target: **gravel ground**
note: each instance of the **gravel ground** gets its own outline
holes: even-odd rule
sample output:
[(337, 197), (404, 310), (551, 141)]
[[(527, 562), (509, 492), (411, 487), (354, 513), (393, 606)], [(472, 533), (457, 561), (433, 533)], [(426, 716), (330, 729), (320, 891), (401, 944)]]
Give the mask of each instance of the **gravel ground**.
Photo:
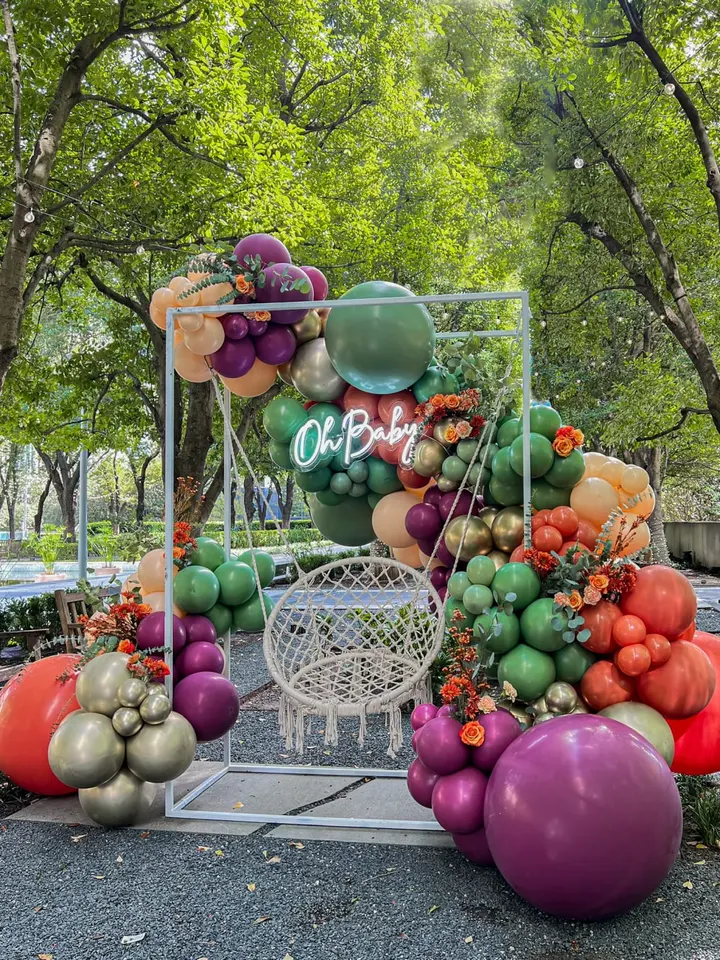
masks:
[(720, 634), (720, 611), (714, 611), (703, 609), (698, 611), (696, 618), (697, 629), (712, 633)]

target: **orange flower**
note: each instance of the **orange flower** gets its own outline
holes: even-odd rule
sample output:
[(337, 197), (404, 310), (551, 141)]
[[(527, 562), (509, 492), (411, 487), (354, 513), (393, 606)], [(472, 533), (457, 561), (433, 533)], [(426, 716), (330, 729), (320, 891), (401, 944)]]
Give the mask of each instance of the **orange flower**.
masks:
[(602, 592), (609, 586), (609, 578), (603, 574), (597, 574), (589, 577), (589, 584), (593, 587)]
[(445, 400), (442, 394), (437, 394), (432, 397), (429, 401), (433, 408), (438, 409), (444, 407), (445, 403)]
[(564, 437), (557, 437), (552, 445), (555, 452), (561, 457), (567, 457), (574, 451), (574, 444), (571, 439)]
[(445, 406), (449, 409), (457, 409), (460, 405), (460, 398), (454, 394), (450, 394), (445, 397)]
[(479, 699), (478, 708), (482, 713), (486, 714), (497, 711), (497, 707), (495, 702), (491, 696), (484, 696)]
[(254, 285), (250, 282), (242, 275), (238, 275), (235, 281), (236, 289), (242, 294), (252, 295), (255, 291)]
[(117, 648), (117, 652), (128, 654), (133, 654), (135, 651), (135, 645), (129, 640), (125, 639), (119, 643)]
[(469, 746), (478, 747), (483, 744), (485, 737), (485, 731), (482, 725), (476, 721), (470, 721), (461, 728), (460, 737), (463, 743)]
[(584, 435), (582, 431), (576, 428), (573, 432), (572, 439), (576, 447), (577, 446), (581, 446), (584, 442)]
[(257, 312), (248, 313), (246, 316), (251, 319), (264, 322), (270, 321), (271, 315), (269, 311), (255, 311)]
[(175, 546), (173, 550), (173, 559), (182, 559), (185, 555), (185, 550), (180, 547)]
[(445, 441), (449, 443), (457, 443), (460, 438), (456, 429), (454, 426), (448, 426), (445, 430), (443, 434)]
[(568, 604), (572, 610), (577, 611), (581, 609), (583, 605), (583, 599), (578, 590), (573, 590), (568, 599)]

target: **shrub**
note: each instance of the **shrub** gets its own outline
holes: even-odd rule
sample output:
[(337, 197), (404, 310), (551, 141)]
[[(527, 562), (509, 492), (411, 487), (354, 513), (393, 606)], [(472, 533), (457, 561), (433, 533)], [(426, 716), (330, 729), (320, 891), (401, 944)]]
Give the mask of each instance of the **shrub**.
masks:
[(717, 782), (711, 776), (689, 776), (681, 775), (676, 778), (682, 802), (686, 830), (699, 836), (708, 847), (720, 848), (720, 793)]
[(51, 636), (59, 636), (62, 631), (53, 593), (47, 593), (39, 596), (9, 599), (0, 604), (0, 632), (7, 632), (45, 628), (49, 629)]

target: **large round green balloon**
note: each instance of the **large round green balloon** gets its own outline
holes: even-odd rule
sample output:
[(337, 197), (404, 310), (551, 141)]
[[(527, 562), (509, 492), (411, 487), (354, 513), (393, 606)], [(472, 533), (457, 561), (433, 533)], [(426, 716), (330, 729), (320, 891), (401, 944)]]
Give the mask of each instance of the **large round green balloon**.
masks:
[(585, 464), (583, 456), (576, 448), (565, 458), (555, 455), (553, 464), (544, 477), (548, 484), (560, 488), (572, 488), (582, 479), (585, 469)]
[(188, 566), (178, 571), (173, 583), (173, 592), (175, 603), (188, 614), (204, 614), (213, 607), (219, 599), (220, 587), (217, 577), (214, 572), (204, 567), (196, 566)]
[(225, 561), (225, 552), (222, 546), (218, 542), (211, 538), (202, 536), (196, 538), (197, 548), (190, 553), (189, 558), (191, 565), (200, 566), (213, 570)]
[[(467, 464), (471, 462), (475, 456), (476, 451), (478, 451), (479, 443), (479, 439), (466, 439), (459, 442), (456, 449), (457, 456)], [(481, 452), (478, 452), (477, 460), (481, 462), (482, 458)], [(492, 458), (490, 456), (487, 461), (489, 467)]]
[(568, 488), (561, 488), (550, 485), (545, 478), (532, 481), (531, 488), (531, 504), (536, 510), (547, 509), (551, 510), (559, 506), (570, 504), (570, 496), (571, 490)]
[(510, 461), (511, 449), (509, 445), (500, 449), (495, 453), (492, 459), (488, 464), (491, 468), (493, 476), (503, 483), (517, 484), (518, 477), (513, 469)]
[(204, 614), (213, 624), (219, 637), (231, 630), (232, 624), (232, 611), (227, 607), (221, 603), (217, 603)]
[(308, 418), (308, 413), (298, 400), (285, 396), (277, 396), (265, 408), (263, 415), (263, 424), (270, 437), (282, 443), (289, 443), (295, 433)]
[(523, 484), (522, 479), (516, 476), (514, 481), (510, 482), (502, 480), (494, 475), (490, 478), (488, 489), (495, 501), (503, 506), (509, 506), (522, 504), (523, 499)]
[(457, 572), (449, 578), (447, 585), (447, 589), (450, 596), (455, 599), (462, 601), (464, 593), (471, 584), (471, 581), (465, 572)]
[(282, 469), (289, 470), (293, 469), (293, 463), (290, 454), (290, 445), (271, 439), (268, 445), (268, 450), (270, 457), (274, 463)]
[(557, 679), (573, 684), (579, 683), (584, 674), (596, 659), (596, 655), (587, 649), (577, 641), (573, 641), (554, 654), (554, 658), (556, 667)]
[(493, 583), (497, 570), (493, 561), (489, 556), (479, 555), (469, 560), (466, 570), (467, 576), (471, 584), (477, 584), (489, 587)]
[(505, 601), (507, 593), (515, 594), (516, 598), (510, 601), (515, 611), (523, 609), (540, 596), (541, 584), (536, 572), (528, 565), (518, 562), (510, 562), (502, 566), (496, 573), (492, 586), (501, 601)]
[[(264, 592), (260, 594), (257, 593), (244, 603), (233, 610), (233, 625), (236, 631), (251, 633), (258, 633), (263, 631), (265, 627), (265, 617), (269, 615), (273, 608), (274, 604), (270, 597)], [(265, 615), (263, 615), (263, 605), (265, 609)]]
[(541, 434), (551, 441), (555, 439), (557, 429), (562, 425), (562, 420), (559, 413), (553, 408), (547, 405), (537, 404), (530, 407), (530, 430), (535, 433)]
[[(524, 641), (532, 647), (545, 652), (553, 652), (558, 651), (568, 644), (563, 639), (563, 631), (567, 629), (567, 615), (563, 612), (553, 613), (554, 600), (548, 597), (535, 600), (523, 610), (520, 620), (521, 632)], [(552, 621), (556, 617), (562, 621), (562, 627), (559, 631), (554, 629)]]
[(271, 584), (275, 576), (276, 568), (274, 559), (269, 553), (258, 550), (245, 550), (236, 558), (241, 562), (247, 565), (254, 573), (253, 560), (253, 554), (262, 587), (266, 587)]
[(325, 489), (329, 486), (332, 475), (332, 473), (327, 466), (320, 466), (313, 470), (308, 472), (295, 471), (294, 476), (298, 487), (306, 492), (310, 492), (315, 493)]
[(367, 495), (367, 501), (370, 507), (374, 510), (378, 503), (382, 500), (385, 495), (373, 492), (369, 492)]
[(450, 480), (457, 482), (463, 480), (467, 471), (468, 467), (467, 463), (457, 456), (449, 456), (443, 461), (441, 469), (442, 474)]
[(426, 371), (413, 385), (412, 390), (416, 400), (420, 403), (425, 403), (433, 396), (439, 393), (442, 394), (445, 392), (445, 378), (443, 373), (438, 367), (430, 366)]
[[(531, 432), (529, 436), (530, 444), (530, 469), (532, 478), (538, 478), (544, 475), (552, 467), (555, 455), (550, 441), (540, 434)], [(523, 476), (523, 439), (522, 435), (514, 440), (510, 446), (510, 453), (509, 458), (511, 467), (517, 475)]]
[(403, 486), (397, 475), (397, 469), (395, 465), (388, 463), (380, 458), (371, 456), (365, 462), (368, 468), (368, 476), (366, 481), (370, 490), (374, 493), (384, 495), (401, 490)]
[(355, 286), (341, 297), (340, 301), (374, 298), (388, 299), (387, 305), (371, 306), (343, 307), (333, 310), (328, 318), (325, 333), (326, 348), (333, 366), (346, 381), (359, 389), (377, 394), (390, 394), (410, 387), (424, 374), (432, 359), (435, 346), (435, 333), (432, 319), (425, 305), (403, 303), (404, 299), (414, 294), (400, 285), (383, 281), (369, 281)]
[[(445, 621), (448, 626), (456, 627), (458, 630), (462, 631), (473, 626), (474, 618), (461, 601), (451, 598), (446, 601), (445, 608)], [(459, 618), (454, 617), (455, 611), (459, 611), (462, 616)]]
[(251, 566), (237, 559), (231, 559), (220, 566), (214, 571), (220, 586), (220, 602), (227, 606), (234, 606), (245, 603), (253, 594), (256, 590), (257, 585), (254, 571)]
[(345, 502), (347, 498), (347, 495), (337, 494), (330, 488), (317, 492), (315, 495), (318, 501), (322, 504), (328, 506), (337, 506)]
[(547, 688), (555, 679), (556, 673), (555, 664), (551, 656), (521, 642), (501, 658), (498, 669), (498, 681), (501, 686), (506, 681), (512, 684), (521, 700), (528, 701), (535, 699), (543, 694)]
[(507, 447), (522, 433), (522, 424), (520, 418), (516, 417), (504, 420), (499, 426), (496, 441), (499, 447)]
[(365, 498), (349, 498), (339, 506), (328, 506), (318, 501), (315, 496), (308, 497), (311, 516), (315, 525), (324, 537), (338, 544), (349, 546), (359, 546), (370, 543), (375, 539), (372, 523), (372, 509)]
[(470, 614), (480, 615), (487, 609), (491, 608), (493, 604), (493, 595), (491, 590), (487, 586), (476, 584), (472, 584), (466, 589), (462, 598), (462, 602)]
[[(482, 614), (475, 618), (473, 631), (475, 636), (479, 637), (483, 635), (486, 639), (486, 645), (488, 650), (497, 654), (504, 654), (514, 647), (520, 640), (520, 623), (518, 617), (514, 614), (507, 615), (502, 611), (497, 612), (497, 608), (492, 608), (489, 614)], [(493, 631), (496, 624), (501, 628), (498, 634)], [(485, 631), (481, 634), (480, 627)]]

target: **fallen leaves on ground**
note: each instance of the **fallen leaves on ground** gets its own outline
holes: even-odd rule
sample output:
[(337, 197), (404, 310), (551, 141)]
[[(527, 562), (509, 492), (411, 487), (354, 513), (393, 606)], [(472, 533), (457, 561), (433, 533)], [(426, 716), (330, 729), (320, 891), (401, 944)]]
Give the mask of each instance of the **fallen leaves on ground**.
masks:
[(244, 807), (244, 803), (242, 801), (238, 801), (233, 805), (233, 809), (240, 809)]
[(216, 857), (224, 857), (224, 851), (220, 849), (216, 849), (214, 852)]
[(694, 864), (695, 865), (702, 865), (706, 864), (706, 860), (702, 859), (704, 860), (695, 861)]
[(432, 905), (428, 910), (428, 914), (431, 914), (435, 912), (439, 909), (439, 905)]
[(253, 923), (253, 925), (256, 925), (261, 924), (270, 920), (272, 918), (268, 915), (264, 915), (256, 919)]
[(140, 933), (138, 934), (132, 934), (123, 936), (121, 940), (121, 945), (126, 945), (138, 943), (145, 939), (147, 933)]
[(77, 835), (71, 836), (71, 841), (75, 843), (79, 842), (84, 838), (88, 836), (88, 834), (80, 834), (82, 835)]
[(291, 841), (287, 845), (296, 849), (301, 850), (305, 849), (305, 845), (301, 842), (297, 842)]
[(207, 846), (198, 846), (197, 849), (200, 852), (207, 852), (211, 848)]
[(682, 884), (683, 888), (690, 890), (694, 889), (693, 888), (693, 884), (691, 881), (687, 880)]
[(140, 839), (146, 839), (150, 837), (150, 832), (148, 831), (144, 831), (139, 834)]
[(116, 859), (115, 863), (124, 863), (123, 858), (120, 854)]
[(250, 892), (254, 892), (256, 889), (256, 884), (254, 883), (248, 883), (247, 886), (247, 890)]
[(474, 942), (473, 937), (474, 936), (469, 936), (465, 938), (464, 941), (467, 944), (471, 944)]
[(105, 879), (105, 875), (93, 875), (93, 878), (97, 880), (101, 880)]
[(53, 960), (53, 955), (51, 954), (41, 954), (37, 955), (37, 960)]

